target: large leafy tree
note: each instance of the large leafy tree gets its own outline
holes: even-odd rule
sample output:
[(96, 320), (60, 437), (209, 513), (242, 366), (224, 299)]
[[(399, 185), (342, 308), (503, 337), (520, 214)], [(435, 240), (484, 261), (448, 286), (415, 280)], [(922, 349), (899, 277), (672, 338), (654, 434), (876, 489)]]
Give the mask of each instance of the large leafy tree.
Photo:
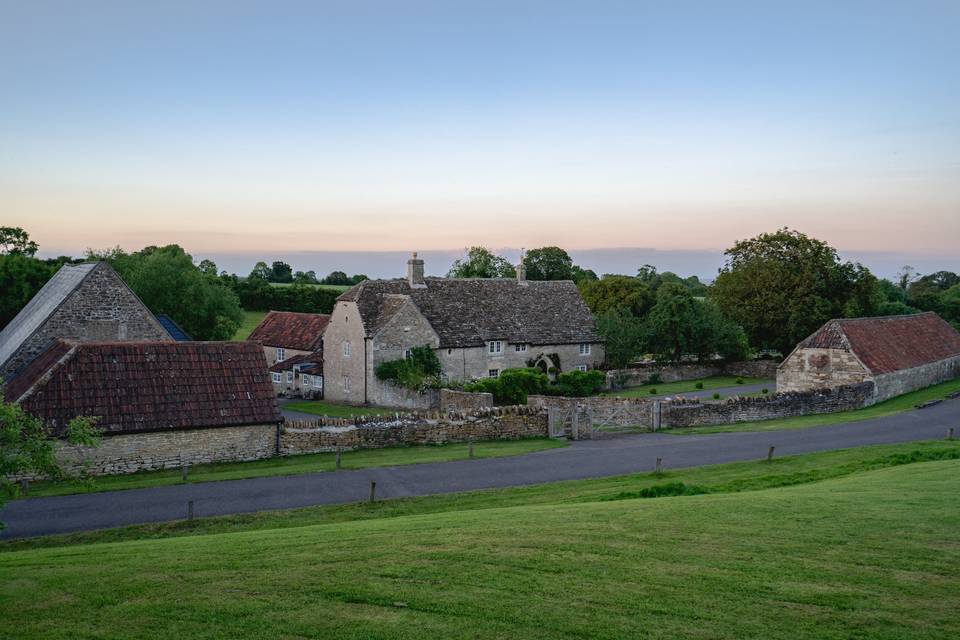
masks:
[(6, 326), (52, 276), (58, 267), (22, 254), (11, 254), (9, 255), (0, 255), (0, 328)]
[(507, 259), (497, 255), (485, 247), (476, 246), (466, 249), (464, 257), (456, 260), (446, 276), (453, 278), (506, 278), (515, 277), (516, 273), (514, 268)]
[(625, 368), (643, 352), (644, 336), (644, 322), (624, 309), (612, 308), (598, 314), (596, 318), (597, 331), (605, 340), (605, 355), (607, 364), (615, 369)]
[(708, 293), (722, 313), (742, 326), (754, 346), (771, 347), (787, 354), (796, 343), (814, 331), (827, 320), (849, 314), (872, 315), (882, 301), (875, 292), (880, 285), (867, 270), (859, 265), (841, 262), (834, 248), (823, 242), (809, 237), (799, 232), (786, 228), (738, 242), (726, 251), (727, 261)]
[(148, 247), (140, 251), (128, 254), (119, 249), (93, 256), (107, 259), (131, 288), (152, 311), (169, 315), (186, 331), (198, 340), (226, 340), (231, 338), (239, 326), (243, 316), (237, 295), (218, 277), (201, 271), (194, 263), (190, 255), (176, 244), (162, 247)]
[(33, 256), (38, 251), (38, 246), (36, 242), (30, 240), (29, 235), (25, 230), (19, 227), (0, 227), (0, 254), (12, 255)]
[(747, 356), (749, 351), (748, 340), (742, 328), (726, 317), (710, 302), (697, 300), (685, 285), (669, 281), (658, 288), (656, 303), (645, 320), (645, 347), (662, 361), (678, 362), (685, 356), (696, 356), (701, 362), (718, 356), (730, 360), (741, 359)]
[(548, 280), (572, 280), (574, 275), (572, 259), (566, 251), (558, 247), (551, 246), (531, 250), (527, 252), (523, 259), (526, 270), (526, 277), (531, 280), (543, 281)]
[(283, 261), (273, 261), (271, 268), (271, 281), (279, 283), (288, 283), (293, 281), (293, 270), (291, 266)]
[(584, 300), (594, 314), (599, 314), (614, 310), (622, 310), (634, 316), (640, 316), (646, 313), (653, 304), (653, 295), (649, 287), (637, 278), (620, 275), (605, 275), (602, 279), (581, 281), (578, 286)]
[(922, 310), (942, 313), (944, 310), (942, 296), (947, 290), (956, 285), (960, 284), (960, 276), (950, 271), (939, 271), (918, 278), (907, 287), (907, 300), (910, 305)]

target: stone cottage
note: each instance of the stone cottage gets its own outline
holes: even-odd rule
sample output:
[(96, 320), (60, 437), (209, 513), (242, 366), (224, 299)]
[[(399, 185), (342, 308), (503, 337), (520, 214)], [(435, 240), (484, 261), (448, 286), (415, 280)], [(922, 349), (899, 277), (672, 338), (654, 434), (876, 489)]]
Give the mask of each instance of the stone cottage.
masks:
[(0, 333), (0, 380), (7, 378), (43, 351), (59, 338), (81, 341), (171, 341), (172, 337), (145, 305), (106, 262), (91, 262), (77, 265), (64, 265), (56, 273)]
[(311, 355), (317, 352), (322, 352), (324, 332), (330, 319), (329, 315), (322, 314), (279, 311), (270, 311), (263, 320), (254, 330), (246, 340), (262, 345), (269, 367), (297, 355)]
[(948, 323), (932, 312), (912, 315), (832, 320), (799, 344), (777, 369), (777, 392), (806, 391), (870, 381), (874, 383), (873, 403), (957, 377), (960, 373), (960, 334)]
[(428, 345), (437, 353), (445, 378), (465, 381), (498, 375), (501, 370), (538, 364), (563, 371), (594, 368), (604, 361), (603, 342), (596, 332), (594, 318), (572, 281), (526, 281), (522, 264), (515, 279), (463, 279), (424, 277), (424, 262), (415, 255), (408, 261), (407, 278), (363, 281), (338, 297), (324, 336), (325, 398), (355, 404), (366, 403), (387, 406), (422, 406), (423, 401), (377, 379), (374, 372), (380, 363), (405, 357), (411, 348)]
[(276, 363), (269, 368), (272, 383), (277, 394), (288, 397), (297, 397), (317, 399), (323, 399), (323, 354), (321, 350), (310, 354), (298, 354)]
[(265, 358), (260, 348), (253, 343), (205, 342), (80, 342), (57, 340), (9, 381), (3, 391), (7, 401), (19, 403), (25, 411), (41, 419), (52, 435), (62, 436), (69, 421), (77, 416), (96, 416), (105, 437), (98, 448), (86, 451), (69, 445), (60, 446), (60, 457), (69, 466), (76, 466), (87, 456), (92, 473), (122, 473), (224, 460), (244, 460), (272, 456), (276, 451), (282, 418), (273, 389), (267, 377)]

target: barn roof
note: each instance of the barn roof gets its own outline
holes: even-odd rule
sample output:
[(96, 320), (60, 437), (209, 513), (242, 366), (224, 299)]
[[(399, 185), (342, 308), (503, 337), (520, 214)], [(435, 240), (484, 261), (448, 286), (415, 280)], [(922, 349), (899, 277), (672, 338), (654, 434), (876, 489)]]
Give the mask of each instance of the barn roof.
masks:
[(44, 285), (10, 322), (0, 332), (0, 368), (6, 363), (30, 337), (79, 286), (88, 275), (97, 267), (99, 263), (92, 262), (75, 265), (64, 265)]
[(27, 412), (43, 420), (54, 435), (62, 435), (71, 418), (81, 415), (99, 416), (98, 425), (107, 435), (138, 432), (275, 423), (282, 419), (272, 386), (268, 378), (265, 356), (258, 344), (242, 342), (114, 342), (82, 343), (59, 340), (20, 372), (5, 389), (6, 400), (19, 402)]
[(304, 370), (309, 365), (312, 370), (322, 373), (323, 355), (322, 351), (306, 354), (298, 354), (282, 361), (277, 362), (269, 368), (269, 371), (277, 373), (292, 370), (294, 366), (301, 365), (299, 369)]
[(331, 316), (324, 314), (291, 312), (283, 311), (270, 311), (260, 324), (256, 327), (247, 340), (261, 345), (307, 351), (315, 351), (321, 348), (323, 334)]
[(566, 344), (601, 341), (595, 330), (595, 319), (572, 281), (520, 281), (513, 279), (460, 279), (427, 277), (423, 288), (411, 288), (406, 279), (370, 280), (359, 283), (339, 297), (338, 301), (356, 302), (368, 337), (372, 335), (403, 306), (397, 296), (404, 296), (412, 301), (439, 335), (441, 347), (465, 347), (481, 345), (490, 340), (504, 340), (535, 345)]
[(797, 348), (820, 348), (841, 349), (853, 352), (872, 374), (881, 374), (916, 367), (960, 355), (960, 334), (948, 323), (932, 312), (910, 315), (831, 320), (799, 344)]

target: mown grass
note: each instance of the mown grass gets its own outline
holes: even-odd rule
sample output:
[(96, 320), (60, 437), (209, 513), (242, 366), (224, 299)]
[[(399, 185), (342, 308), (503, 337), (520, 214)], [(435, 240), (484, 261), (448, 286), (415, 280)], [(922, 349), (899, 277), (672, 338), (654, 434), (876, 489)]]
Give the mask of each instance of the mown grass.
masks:
[(637, 638), (956, 638), (960, 633), (955, 599), (960, 590), (960, 511), (955, 506), (960, 484), (960, 461), (950, 460), (885, 468), (800, 486), (748, 492), (463, 510), (249, 532), (25, 550), (0, 554), (0, 618), (9, 637), (212, 638)]
[[(610, 392), (603, 394), (622, 397), (648, 397), (652, 395), (666, 395), (733, 387), (738, 387), (738, 376), (714, 376), (705, 378), (668, 383), (648, 384), (628, 388), (618, 391)], [(775, 381), (761, 378), (742, 377), (743, 385), (762, 384), (768, 384), (772, 393), (775, 387)], [(696, 388), (697, 382), (703, 385), (702, 389)], [(657, 394), (651, 394), (650, 389), (655, 389)], [(726, 395), (734, 395), (734, 391)]]
[[(339, 293), (342, 293), (350, 289), (353, 285), (341, 285), (319, 284), (304, 284), (300, 286), (305, 286), (320, 289), (332, 291)], [(293, 286), (295, 283), (269, 283), (273, 286), (280, 287)]]
[[(336, 453), (319, 453), (234, 463), (216, 463), (192, 466), (189, 470), (187, 483), (193, 483), (309, 473), (335, 471)], [(344, 470), (458, 460), (468, 458), (470, 446), (466, 443), (343, 451), (341, 455), (341, 466)], [(30, 486), (29, 497), (62, 495), (164, 486), (183, 483), (181, 468), (61, 482), (37, 482)], [(485, 441), (475, 443), (474, 454), (477, 459), (518, 455), (567, 446), (568, 442), (541, 438), (512, 441)]]
[(244, 310), (242, 323), (235, 333), (232, 339), (234, 341), (245, 341), (256, 327), (261, 323), (268, 312), (262, 311), (250, 311)]
[(321, 401), (304, 401), (283, 404), (284, 409), (308, 414), (331, 417), (378, 416), (394, 415), (396, 410), (374, 407), (365, 407), (337, 404)]
[(549, 483), (538, 485), (379, 501), (373, 504), (359, 503), (320, 506), (298, 509), (214, 517), (193, 520), (130, 526), (112, 529), (0, 542), (0, 551), (53, 546), (199, 535), (296, 527), (339, 522), (532, 505), (559, 505), (643, 497), (643, 491), (665, 491), (656, 487), (680, 483), (708, 493), (733, 493), (817, 482), (871, 470), (918, 462), (960, 458), (960, 440), (948, 441), (944, 440), (892, 445), (882, 445), (776, 458), (771, 463), (754, 461), (669, 470), (660, 474), (648, 473)]
[(772, 431), (803, 428), (852, 422), (893, 415), (914, 409), (916, 405), (930, 400), (943, 399), (949, 394), (960, 390), (960, 378), (902, 395), (864, 409), (821, 415), (811, 415), (765, 421), (746, 422), (733, 424), (671, 429), (664, 430), (665, 433), (682, 434), (700, 434), (751, 431)]

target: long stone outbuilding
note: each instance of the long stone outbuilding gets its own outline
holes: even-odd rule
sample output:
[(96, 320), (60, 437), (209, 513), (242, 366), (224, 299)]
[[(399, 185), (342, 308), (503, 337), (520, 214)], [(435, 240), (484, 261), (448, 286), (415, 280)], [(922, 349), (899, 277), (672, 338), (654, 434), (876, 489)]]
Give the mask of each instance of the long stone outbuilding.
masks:
[(874, 384), (873, 394), (868, 405), (960, 376), (960, 333), (932, 311), (913, 315), (831, 320), (799, 344), (777, 369), (777, 392), (803, 392), (869, 382)]

